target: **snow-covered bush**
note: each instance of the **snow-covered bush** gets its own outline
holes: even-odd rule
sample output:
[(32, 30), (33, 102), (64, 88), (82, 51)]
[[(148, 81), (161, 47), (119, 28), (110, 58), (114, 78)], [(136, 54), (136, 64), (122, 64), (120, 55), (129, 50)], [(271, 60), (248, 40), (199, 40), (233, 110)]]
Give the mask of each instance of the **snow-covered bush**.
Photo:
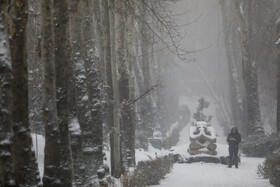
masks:
[(163, 179), (166, 174), (170, 172), (170, 171), (173, 166), (173, 161), (170, 157), (166, 156), (164, 157), (157, 157), (156, 159), (152, 160), (144, 161), (140, 161), (135, 169), (131, 174), (127, 174), (123, 177), (123, 181), (122, 182), (124, 187), (142, 187), (159, 184), (160, 180)]
[(269, 136), (262, 134), (259, 134), (255, 135), (250, 135), (242, 140), (241, 144), (241, 148), (242, 152), (248, 156), (258, 157), (262, 157), (272, 153), (272, 151), (277, 149), (280, 148), (280, 135), (274, 134), (273, 134)]
[(280, 148), (274, 151), (268, 156), (263, 164), (258, 166), (258, 174), (264, 177), (265, 178), (269, 179), (270, 183), (276, 186), (280, 186)]
[(187, 106), (183, 106), (180, 110), (179, 121), (175, 127), (170, 129), (172, 130), (168, 133), (167, 134), (163, 141), (163, 148), (165, 149), (169, 149), (173, 146), (176, 146), (179, 141), (180, 133), (185, 126), (189, 123), (190, 119), (190, 111), (188, 107)]
[(241, 147), (242, 152), (248, 156), (255, 157), (263, 157), (269, 154), (273, 151), (274, 147), (270, 140), (269, 136), (262, 134), (257, 134), (255, 135), (250, 135), (242, 140), (240, 149)]
[(274, 148), (275, 151), (276, 149), (280, 148), (280, 134), (274, 133), (269, 136), (271, 137), (269, 137), (272, 144)]

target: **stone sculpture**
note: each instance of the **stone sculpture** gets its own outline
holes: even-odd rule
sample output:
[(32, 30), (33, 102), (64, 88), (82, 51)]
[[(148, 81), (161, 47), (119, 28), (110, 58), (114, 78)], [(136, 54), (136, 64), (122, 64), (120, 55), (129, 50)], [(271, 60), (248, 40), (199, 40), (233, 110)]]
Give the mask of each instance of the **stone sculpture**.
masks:
[(216, 140), (216, 135), (214, 129), (211, 125), (206, 122), (202, 121), (199, 121), (196, 123), (191, 127), (190, 128), (190, 140), (191, 142), (189, 146), (188, 152), (192, 155), (202, 154), (217, 155), (216, 147), (217, 149)]

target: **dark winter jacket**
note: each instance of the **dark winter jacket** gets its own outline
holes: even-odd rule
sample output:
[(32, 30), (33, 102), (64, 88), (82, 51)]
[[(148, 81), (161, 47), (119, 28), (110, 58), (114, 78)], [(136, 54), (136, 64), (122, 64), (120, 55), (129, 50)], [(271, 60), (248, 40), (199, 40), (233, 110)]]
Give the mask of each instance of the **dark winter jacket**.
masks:
[[(227, 139), (228, 144), (229, 142), (229, 147), (232, 148), (238, 148), (239, 143), (241, 142), (241, 137), (236, 127), (232, 128), (231, 132), (228, 136)], [(234, 134), (233, 131), (235, 128), (236, 132)]]

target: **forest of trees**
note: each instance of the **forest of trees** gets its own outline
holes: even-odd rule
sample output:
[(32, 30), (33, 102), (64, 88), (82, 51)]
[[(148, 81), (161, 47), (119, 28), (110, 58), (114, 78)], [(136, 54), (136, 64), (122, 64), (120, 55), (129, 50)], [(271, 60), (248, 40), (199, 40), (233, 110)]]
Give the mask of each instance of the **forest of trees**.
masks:
[[(5, 0), (0, 2), (0, 175), (0, 186), (39, 186), (42, 180), (43, 186), (99, 186), (97, 173), (107, 168), (103, 165), (104, 149), (110, 150), (110, 168), (111, 176), (118, 178), (131, 167), (136, 165), (135, 156), (135, 148), (147, 149), (149, 138), (159, 131), (164, 139), (170, 126), (179, 116), (178, 96), (175, 90), (166, 89), (174, 83), (165, 80), (164, 76), (173, 62), (172, 55), (184, 62), (188, 62), (187, 57), (188, 52), (176, 44), (181, 38), (175, 19), (170, 7), (176, 0)], [(261, 139), (256, 149), (271, 143), (270, 137), (266, 135), (263, 123), (275, 123), (266, 120), (275, 119), (276, 126), (275, 133), (280, 133), (280, 44), (279, 40), (280, 34), (280, 2), (273, 0), (266, 1), (250, 0), (219, 0), (222, 17), (224, 38), (230, 79), (230, 111), (223, 111), (221, 120), (230, 127), (237, 126), (243, 135), (248, 135), (248, 143), (252, 139)], [(42, 134), (45, 138), (44, 173), (41, 181), (37, 162), (32, 142), (31, 133)], [(272, 147), (265, 153), (269, 153), (276, 147)]]
[[(230, 2), (221, 0), (220, 2), (224, 28), (225, 44), (230, 73), (230, 77), (232, 105), (234, 123), (246, 134), (257, 133), (264, 133), (260, 110), (260, 100), (262, 100), (268, 111), (264, 111), (264, 116), (274, 114), (273, 110), (275, 109), (271, 103), (274, 103), (276, 99), (276, 86), (277, 48), (275, 44), (278, 36), (275, 24), (279, 15), (279, 3), (272, 1), (263, 2), (261, 1), (244, 1), (240, 0)], [(248, 125), (244, 127), (245, 122), (248, 121)]]
[[(232, 123), (237, 126), (245, 137), (241, 146), (242, 152), (249, 156), (256, 156), (261, 157), (266, 156), (275, 150), (279, 150), (280, 142), (279, 132), (280, 128), (279, 119), (280, 119), (279, 112), (280, 105), (279, 94), (280, 94), (279, 85), (279, 27), (280, 5), (278, 1), (272, 1), (240, 0), (230, 1), (220, 0), (220, 6), (223, 19), (223, 24), (225, 40), (225, 45), (230, 74), (230, 90), (232, 118)], [(264, 166), (267, 178), (275, 185), (279, 185), (279, 179), (276, 183), (274, 177), (279, 178), (279, 174), (275, 168), (279, 167), (279, 161), (273, 160), (269, 157)], [(275, 127), (271, 130), (271, 134), (267, 133), (266, 126)]]
[[(103, 168), (103, 146), (108, 142), (111, 151), (111, 175), (118, 178), (129, 166), (135, 165), (135, 146), (146, 149), (148, 144), (148, 138), (152, 137), (155, 130), (167, 129), (152, 124), (157, 120), (165, 120), (160, 118), (159, 102), (163, 103), (165, 98), (163, 83), (159, 78), (165, 71), (164, 67), (153, 53), (155, 47), (159, 50), (168, 50), (180, 55), (174, 41), (177, 37), (176, 26), (168, 10), (171, 2), (157, 0), (152, 2), (144, 0), (138, 1), (106, 0), (95, 1), (87, 0), (69, 0), (64, 1), (56, 0), (27, 0), (19, 1), (1, 1), (1, 124), (1, 184), (9, 186), (37, 186), (40, 182), (39, 172), (30, 134), (34, 133), (45, 134), (45, 150), (43, 184), (45, 186), (64, 184), (64, 186), (79, 185), (97, 185), (97, 171)], [(167, 125), (169, 123), (158, 123), (156, 124)]]
[[(277, 128), (272, 131), (279, 132), (279, 104), (276, 109), (275, 102), (279, 103), (278, 94), (279, 96), (278, 75), (278, 54), (277, 41), (279, 37), (278, 25), (279, 11), (280, 4), (276, 1), (248, 1), (244, 0), (228, 1), (221, 0), (220, 2), (224, 28), (225, 44), (230, 73), (231, 103), (233, 114), (233, 122), (242, 130), (243, 134), (264, 134), (264, 130), (263, 123), (276, 123), (273, 121), (265, 121), (270, 120), (277, 119)], [(278, 116), (272, 116), (276, 114)]]

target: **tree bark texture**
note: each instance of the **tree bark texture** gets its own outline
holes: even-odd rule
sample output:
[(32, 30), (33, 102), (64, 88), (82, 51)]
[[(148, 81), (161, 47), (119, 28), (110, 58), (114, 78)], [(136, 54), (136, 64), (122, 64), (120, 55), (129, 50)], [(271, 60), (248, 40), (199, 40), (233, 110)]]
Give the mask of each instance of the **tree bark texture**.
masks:
[(15, 167), (15, 179), (18, 186), (36, 186), (39, 184), (40, 178), (36, 159), (32, 143), (32, 139), (30, 134), (28, 114), (28, 81), (27, 58), (27, 32), (27, 24), (28, 2), (27, 0), (18, 1), (14, 0), (10, 0), (7, 5), (7, 16), (8, 32), (10, 40), (10, 48), (13, 71), (13, 75), (14, 79), (13, 84), (13, 104), (12, 108), (13, 122), (13, 130), (14, 134), (13, 139), (13, 156)]
[[(128, 76), (127, 74), (128, 80), (128, 93), (129, 93), (128, 97), (128, 101), (131, 102), (135, 100), (135, 78), (132, 66), (136, 59), (133, 50), (135, 50), (133, 45), (135, 35), (134, 34), (135, 32), (134, 27), (134, 23), (132, 15), (128, 14), (127, 17), (126, 21), (127, 25), (125, 32), (126, 57), (127, 61), (127, 66)], [(127, 135), (126, 147), (128, 152), (127, 154), (128, 158), (128, 167), (136, 165), (135, 164), (135, 122), (136, 124), (135, 117), (135, 104), (130, 104), (132, 105), (125, 106), (123, 110), (124, 110), (125, 115), (127, 115), (127, 122), (125, 126), (126, 127)]]
[(93, 162), (92, 169), (92, 174), (97, 177), (97, 171), (103, 164), (103, 157), (102, 153), (103, 141), (103, 132), (101, 110), (101, 101), (100, 103), (101, 98), (100, 94), (101, 76), (99, 69), (98, 58), (96, 54), (97, 50), (96, 45), (98, 45), (98, 39), (95, 38), (96, 34), (95, 33), (101, 28), (95, 28), (97, 24), (93, 24), (96, 20), (94, 19), (96, 15), (94, 13), (96, 10), (94, 6), (97, 2), (93, 2), (89, 0), (85, 0), (82, 4), (83, 15), (82, 28), (83, 28), (82, 33), (82, 40), (84, 43), (82, 47), (83, 60), (85, 64), (86, 86), (88, 90), (89, 103), (88, 104), (89, 110), (91, 114), (91, 126), (88, 127), (91, 133), (92, 139), (92, 143), (90, 146), (93, 150), (93, 157), (91, 161)]
[(111, 161), (111, 167), (112, 165), (111, 172), (112, 176), (119, 178), (121, 175), (121, 168), (122, 170), (121, 161), (121, 145), (120, 138), (121, 134), (120, 129), (120, 117), (119, 119), (120, 114), (119, 93), (118, 77), (116, 55), (116, 44), (117, 46), (120, 41), (116, 41), (115, 24), (115, 12), (116, 14), (115, 0), (108, 0), (109, 12), (110, 31), (111, 45), (111, 69), (113, 96), (114, 101), (113, 102), (113, 127), (112, 131), (113, 135), (111, 136), (113, 139), (113, 145), (111, 145), (111, 148), (113, 153), (113, 157)]
[[(258, 92), (258, 84), (257, 65), (253, 58), (251, 53), (252, 37), (252, 23), (253, 15), (254, 1), (244, 1), (236, 0), (236, 10), (238, 17), (240, 29), (240, 36), (242, 56), (243, 76), (245, 87), (247, 98), (248, 122), (248, 134), (264, 134), (264, 129), (262, 124), (260, 110)], [(243, 11), (248, 12), (247, 18), (244, 13), (242, 14)]]
[(0, 93), (0, 152), (0, 172), (1, 170), (0, 186), (16, 186), (16, 182), (14, 176), (14, 167), (12, 157), (12, 139), (13, 135), (12, 126), (12, 84), (13, 82), (12, 67), (9, 48), (9, 44), (6, 24), (5, 20), (5, 16), (3, 7), (0, 3), (0, 88), (1, 86)]
[(232, 122), (231, 126), (236, 126), (243, 135), (247, 134), (247, 129), (246, 125), (247, 123), (245, 115), (246, 115), (244, 105), (245, 101), (243, 101), (243, 97), (241, 92), (242, 88), (242, 84), (239, 80), (239, 71), (237, 64), (238, 60), (236, 51), (237, 50), (233, 48), (240, 47), (236, 45), (237, 37), (235, 33), (237, 26), (236, 24), (231, 24), (231, 20), (235, 18), (234, 13), (235, 12), (230, 9), (233, 4), (232, 2), (228, 2), (224, 0), (221, 0), (220, 3), (221, 13), (223, 20), (224, 35), (225, 37), (224, 41), (225, 43), (227, 59), (229, 67), (230, 86), (231, 100)]
[(58, 123), (60, 134), (60, 153), (61, 161), (60, 165), (61, 169), (61, 179), (63, 183), (67, 186), (71, 186), (73, 177), (72, 152), (70, 144), (69, 125), (69, 104), (67, 100), (68, 96), (68, 88), (70, 84), (69, 78), (71, 74), (69, 73), (71, 68), (70, 60), (70, 56), (69, 29), (69, 16), (68, 9), (69, 1), (54, 0), (53, 3), (54, 37), (54, 52), (55, 56), (54, 59), (55, 63), (56, 83), (56, 103), (57, 111)]
[(59, 150), (59, 130), (57, 122), (56, 97), (55, 71), (54, 55), (53, 46), (53, 33), (52, 18), (52, 14), (51, 10), (52, 4), (45, 0), (41, 2), (41, 32), (41, 53), (43, 80), (43, 121), (45, 128), (45, 142), (44, 173), (43, 180), (44, 186), (55, 185), (61, 185), (61, 178), (59, 175), (59, 170), (60, 160), (57, 156), (57, 150)]

